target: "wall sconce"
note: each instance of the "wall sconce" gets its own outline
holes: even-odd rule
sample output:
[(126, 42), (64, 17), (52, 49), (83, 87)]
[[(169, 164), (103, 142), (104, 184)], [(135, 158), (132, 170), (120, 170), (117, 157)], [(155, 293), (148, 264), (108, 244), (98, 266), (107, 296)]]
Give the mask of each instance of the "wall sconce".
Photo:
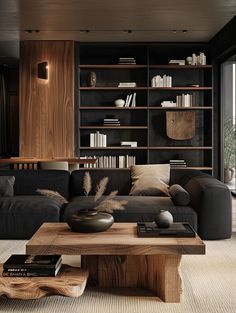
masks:
[(48, 62), (45, 61), (45, 62), (38, 63), (37, 76), (37, 77), (41, 79), (46, 79), (44, 80), (48, 79)]

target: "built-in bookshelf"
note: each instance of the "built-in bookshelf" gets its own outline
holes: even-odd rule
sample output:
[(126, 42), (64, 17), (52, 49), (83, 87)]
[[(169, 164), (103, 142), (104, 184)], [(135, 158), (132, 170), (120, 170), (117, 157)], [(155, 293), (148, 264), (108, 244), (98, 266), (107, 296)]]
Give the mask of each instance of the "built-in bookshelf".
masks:
[[(137, 164), (167, 163), (172, 159), (186, 160), (186, 169), (199, 169), (212, 173), (213, 167), (213, 113), (212, 96), (213, 92), (212, 79), (212, 68), (207, 46), (195, 44), (175, 44), (171, 46), (167, 44), (150, 44), (145, 45), (127, 44), (103, 44), (94, 46), (93, 44), (80, 44), (77, 52), (78, 60), (78, 108), (79, 112), (78, 139), (78, 155), (83, 156), (95, 156), (99, 159), (106, 157), (110, 158), (113, 167), (119, 163), (119, 158), (131, 159)], [(166, 113), (171, 112), (194, 112), (195, 118), (195, 134), (193, 138), (186, 140), (173, 140), (167, 136), (166, 127)], [(170, 59), (184, 59), (192, 53), (202, 51), (207, 55), (207, 65), (183, 65), (167, 64)], [(163, 101), (171, 101), (175, 104), (177, 96), (188, 93), (191, 97), (191, 106), (181, 107), (162, 107)], [(167, 75), (172, 77), (171, 87), (151, 87), (151, 80), (154, 75)], [(106, 147), (90, 147), (90, 134), (97, 131), (106, 135)], [(126, 100), (127, 94), (136, 94), (135, 107), (118, 107), (114, 104), (116, 99)], [(132, 56), (136, 60), (136, 64), (118, 64), (119, 57)], [(120, 121), (120, 126), (108, 125), (103, 125), (102, 120), (108, 117), (112, 117)], [(87, 77), (91, 71), (96, 72), (96, 84), (92, 87), (88, 86)], [(121, 146), (120, 141), (132, 141), (137, 142), (137, 147)], [(122, 82), (135, 82), (137, 87), (117, 87)]]

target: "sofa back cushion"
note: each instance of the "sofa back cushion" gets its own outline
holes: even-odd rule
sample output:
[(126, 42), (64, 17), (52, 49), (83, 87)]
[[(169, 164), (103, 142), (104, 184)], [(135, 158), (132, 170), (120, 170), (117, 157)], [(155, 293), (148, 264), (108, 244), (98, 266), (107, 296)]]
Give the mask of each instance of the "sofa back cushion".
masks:
[(0, 176), (14, 176), (15, 178), (14, 191), (14, 195), (38, 195), (36, 189), (48, 189), (56, 191), (66, 198), (70, 197), (69, 196), (69, 184), (70, 174), (68, 171), (56, 170), (0, 170)]
[[(95, 193), (96, 186), (101, 179), (107, 176), (109, 179), (106, 190), (104, 193), (105, 195), (110, 193), (111, 191), (118, 190), (118, 194), (123, 195), (128, 195), (131, 187), (131, 180), (130, 171), (126, 169), (114, 170), (116, 169), (102, 170), (93, 170), (89, 171), (89, 168), (87, 172), (90, 172), (92, 182), (92, 189), (89, 195), (94, 195)], [(71, 173), (70, 196), (73, 197), (77, 196), (84, 195), (83, 186), (83, 178), (86, 171), (82, 170), (78, 170)]]
[(169, 185), (170, 173), (170, 164), (150, 164), (148, 165), (139, 165), (131, 166), (132, 187), (129, 194), (133, 196), (169, 196), (168, 189)]
[(15, 177), (13, 176), (0, 176), (0, 197), (3, 196), (13, 196), (14, 194), (14, 189)]
[[(101, 169), (97, 169), (91, 170), (87, 169), (88, 172), (90, 172), (93, 187), (90, 195), (94, 195), (96, 186), (101, 179), (107, 176), (109, 177), (109, 181), (107, 185), (107, 188), (104, 194), (108, 194), (110, 192), (114, 190), (118, 190), (118, 195), (129, 195), (132, 183), (130, 170), (124, 169), (106, 169), (108, 170)], [(184, 187), (189, 180), (194, 176), (204, 176), (208, 175), (197, 170), (177, 169), (170, 169), (170, 185), (179, 184)], [(85, 195), (83, 189), (83, 178), (86, 170), (76, 170), (71, 173), (70, 186), (70, 197), (80, 196)]]
[(210, 177), (209, 175), (198, 170), (184, 169), (171, 169), (170, 174), (170, 186), (174, 184), (178, 184), (182, 186), (182, 187), (186, 187), (185, 186), (192, 177), (200, 177), (198, 176), (205, 177)]

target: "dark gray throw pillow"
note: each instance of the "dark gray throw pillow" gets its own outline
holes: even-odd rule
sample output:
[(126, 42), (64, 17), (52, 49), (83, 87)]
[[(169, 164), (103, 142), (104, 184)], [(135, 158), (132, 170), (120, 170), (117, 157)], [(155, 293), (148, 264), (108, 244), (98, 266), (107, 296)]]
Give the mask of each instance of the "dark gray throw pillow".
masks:
[(190, 194), (181, 186), (177, 184), (173, 184), (169, 189), (169, 193), (175, 205), (185, 206), (189, 204), (190, 202)]
[(15, 177), (13, 176), (0, 176), (0, 196), (13, 196), (14, 194), (14, 189)]

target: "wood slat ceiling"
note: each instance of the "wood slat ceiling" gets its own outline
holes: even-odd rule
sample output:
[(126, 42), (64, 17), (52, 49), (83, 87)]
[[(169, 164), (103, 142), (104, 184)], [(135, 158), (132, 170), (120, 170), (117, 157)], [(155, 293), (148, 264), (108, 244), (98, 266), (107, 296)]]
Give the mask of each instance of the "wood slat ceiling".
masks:
[[(161, 0), (122, 0), (116, 1), (104, 0), (7, 0), (0, 0), (0, 40), (32, 40), (45, 39), (43, 40), (68, 39), (82, 41), (181, 41), (209, 41), (236, 13), (236, 0), (230, 0)], [(23, 31), (27, 29), (39, 29), (39, 33), (34, 33), (28, 34)], [(87, 33), (80, 32), (80, 30), (91, 30)], [(131, 34), (122, 30), (132, 30)], [(175, 34), (171, 30), (179, 30)], [(186, 34), (181, 30), (188, 30)]]

